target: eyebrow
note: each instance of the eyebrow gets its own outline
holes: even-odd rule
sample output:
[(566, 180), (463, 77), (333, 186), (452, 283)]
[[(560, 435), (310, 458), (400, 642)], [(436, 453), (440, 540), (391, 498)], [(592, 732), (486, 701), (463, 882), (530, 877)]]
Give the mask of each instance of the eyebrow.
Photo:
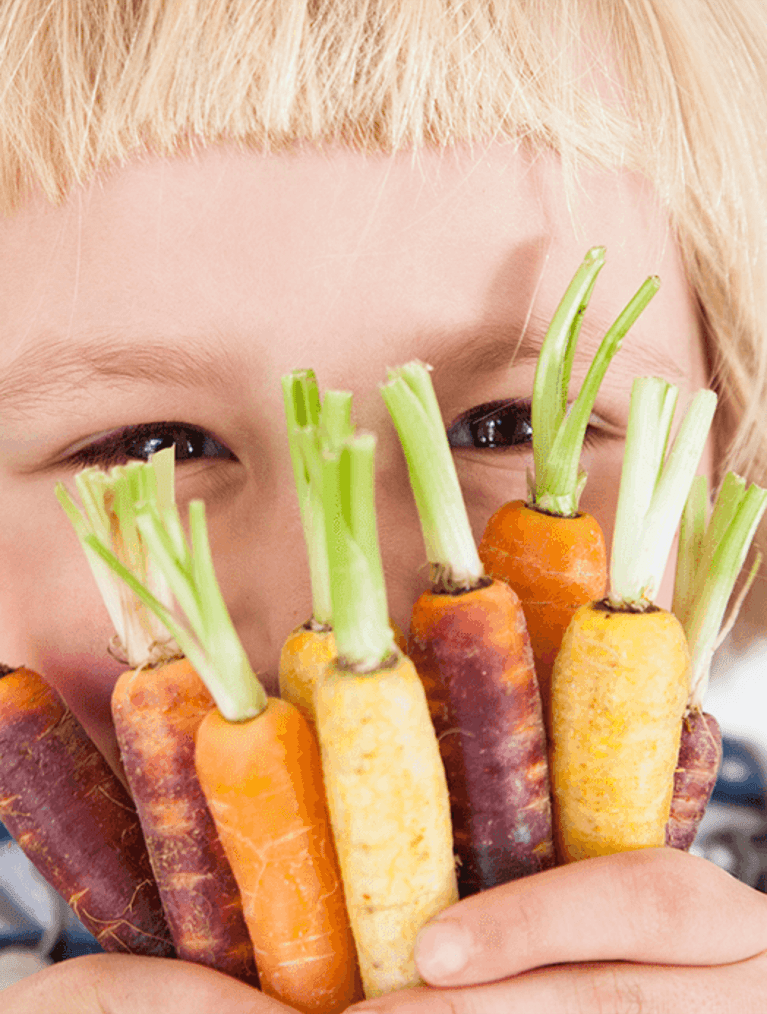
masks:
[[(142, 338), (132, 334), (111, 331), (78, 336), (46, 337), (16, 359), (0, 378), (0, 415), (24, 417), (59, 398), (70, 399), (77, 386), (95, 378), (114, 383), (161, 383), (190, 390), (203, 386), (225, 397), (242, 381), (242, 368), (228, 352), (221, 335), (206, 332), (204, 343), (197, 337)], [(460, 330), (445, 329), (423, 336), (422, 359), (441, 372), (477, 377), (536, 362), (550, 322), (533, 313), (524, 321), (488, 322)], [(631, 343), (631, 331), (623, 347), (632, 349), (630, 358), (619, 353), (610, 368), (613, 374), (636, 376), (652, 374), (681, 379), (680, 367), (664, 349), (651, 342)], [(579, 345), (579, 358), (591, 360), (609, 324), (596, 313), (585, 315)]]
[(206, 334), (204, 344), (198, 338), (169, 337), (139, 339), (134, 335), (111, 332), (107, 334), (45, 338), (15, 360), (4, 374), (0, 374), (0, 415), (15, 414), (22, 416), (38, 410), (42, 404), (61, 398), (71, 398), (78, 385), (96, 378), (114, 382), (162, 382), (167, 385), (191, 389), (202, 385), (224, 393), (231, 390), (240, 372), (217, 336)]
[[(508, 323), (490, 322), (468, 329), (462, 342), (456, 341), (455, 334), (447, 331), (429, 335), (423, 359), (437, 370), (474, 376), (490, 375), (502, 369), (536, 364), (550, 321), (532, 313), (522, 325), (512, 321)], [(635, 377), (652, 375), (665, 377), (673, 383), (683, 380), (684, 372), (665, 347), (654, 342), (642, 340), (641, 324), (637, 323), (624, 338), (621, 347), (610, 366), (613, 377), (621, 376), (629, 387)], [(582, 363), (590, 363), (612, 322), (598, 312), (586, 312), (579, 337), (576, 356)]]

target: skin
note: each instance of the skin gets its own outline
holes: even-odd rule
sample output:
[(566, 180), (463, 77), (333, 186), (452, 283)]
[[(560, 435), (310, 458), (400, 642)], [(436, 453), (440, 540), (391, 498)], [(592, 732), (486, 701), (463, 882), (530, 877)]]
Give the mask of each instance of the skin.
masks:
[[(311, 612), (308, 577), (284, 424), (280, 376), (296, 367), (315, 366), (321, 387), (348, 387), (355, 392), (355, 420), (378, 435), (378, 515), (391, 615), (404, 628), (413, 602), (427, 584), (422, 539), (400, 448), (377, 388), (389, 367), (417, 357), (430, 362), (446, 425), (481, 402), (530, 396), (537, 340), (588, 246), (603, 243), (609, 252), (587, 315), (573, 373), (574, 386), (581, 381), (600, 336), (647, 274), (659, 273), (664, 284), (608, 371), (583, 465), (591, 475), (581, 505), (602, 521), (609, 546), (631, 382), (636, 374), (659, 373), (681, 387), (681, 403), (707, 380), (706, 356), (695, 309), (665, 217), (644, 182), (629, 175), (584, 173), (568, 203), (556, 158), (493, 145), (392, 158), (308, 149), (264, 158), (219, 147), (186, 159), (137, 158), (72, 195), (57, 209), (36, 198), (0, 225), (0, 559), (0, 659), (39, 669), (55, 684), (113, 763), (117, 755), (109, 713), (109, 691), (122, 667), (104, 653), (112, 630), (79, 546), (52, 493), (56, 479), (72, 484), (71, 450), (127, 425), (175, 420), (208, 429), (236, 456), (180, 463), (177, 490), (182, 513), (191, 497), (206, 499), (214, 558), (228, 606), (254, 666), (274, 693), (281, 643)], [(369, 1003), (367, 1010), (408, 1011), (467, 1010), (621, 1011), (620, 994), (641, 996), (648, 1009), (674, 996), (674, 1010), (726, 1009), (736, 994), (742, 1006), (765, 975), (767, 901), (695, 857), (652, 853), (571, 865), (460, 903), (450, 918), (472, 932), (471, 974), (434, 971), (456, 948), (426, 937), (419, 953), (421, 975), (453, 992), (423, 990)], [(157, 963), (102, 956), (62, 963), (4, 993), (7, 1011), (48, 1011), (52, 991), (75, 1011), (142, 1014), (156, 1008)], [(524, 497), (529, 445), (502, 451), (460, 447), (455, 457), (477, 539), (492, 512), (508, 499)], [(165, 1011), (282, 1011), (274, 1001), (206, 970), (176, 963), (162, 975)], [(86, 365), (59, 379), (35, 357), (51, 338), (81, 354), (86, 340), (117, 350), (111, 362), (125, 364), (126, 352), (155, 345), (154, 374), (141, 380), (98, 376)], [(213, 369), (184, 387), (165, 374), (205, 353)], [(17, 406), (8, 390), (22, 372), (35, 389)], [(221, 384), (212, 379), (216, 366), (229, 369)], [(669, 604), (668, 583), (658, 601)]]

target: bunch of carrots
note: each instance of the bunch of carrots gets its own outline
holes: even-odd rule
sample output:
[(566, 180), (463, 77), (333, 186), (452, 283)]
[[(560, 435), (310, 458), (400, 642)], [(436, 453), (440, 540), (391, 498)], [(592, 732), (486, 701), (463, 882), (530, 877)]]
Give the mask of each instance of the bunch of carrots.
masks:
[[(422, 528), (432, 587), (415, 602), (406, 637), (389, 618), (375, 519), (373, 434), (354, 432), (350, 393), (319, 390), (313, 371), (299, 370), (282, 379), (289, 443), (310, 568), (313, 614), (285, 640), (280, 661), (280, 698), (268, 698), (233, 627), (216, 580), (202, 502), (190, 504), (187, 537), (173, 497), (173, 448), (106, 473), (88, 468), (76, 477), (81, 508), (62, 486), (57, 491), (84, 549), (115, 626), (115, 643), (129, 667), (115, 685), (112, 705), (124, 769), (113, 773), (41, 677), (24, 669), (4, 671), (0, 683), (1, 819), (107, 948), (178, 957), (225, 971), (304, 1011), (333, 1014), (354, 1001), (417, 983), (413, 942), (423, 924), (457, 899), (560, 863), (618, 851), (663, 845), (688, 849), (713, 787), (721, 757), (719, 727), (701, 709), (713, 651), (733, 621), (726, 609), (767, 502), (767, 492), (728, 473), (710, 510), (706, 483), (695, 475), (716, 405), (714, 392), (699, 392), (670, 441), (677, 391), (656, 377), (634, 382), (611, 560), (598, 524), (577, 507), (587, 478), (579, 466), (584, 435), (602, 379), (632, 325), (659, 287), (656, 277), (645, 282), (605, 335), (578, 395), (570, 402), (570, 372), (581, 323), (606, 254), (596, 247), (584, 259), (553, 318), (538, 361), (532, 400), (534, 461), (526, 500), (507, 503), (492, 517), (475, 545), (428, 366), (414, 361), (392, 371), (380, 390), (401, 440)], [(653, 602), (677, 529), (681, 532), (673, 608), (663, 611)], [(53, 765), (64, 774), (45, 797), (33, 771)], [(92, 844), (87, 854), (69, 847), (80, 823)]]

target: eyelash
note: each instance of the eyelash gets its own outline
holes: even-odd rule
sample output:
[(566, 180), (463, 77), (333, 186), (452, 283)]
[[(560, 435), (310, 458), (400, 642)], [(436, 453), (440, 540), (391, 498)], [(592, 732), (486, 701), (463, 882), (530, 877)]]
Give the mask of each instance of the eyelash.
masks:
[[(177, 463), (204, 458), (237, 461), (236, 456), (210, 433), (202, 428), (178, 422), (161, 422), (127, 427), (80, 449), (68, 457), (68, 462), (76, 468), (95, 466), (105, 469), (134, 460), (146, 460), (153, 452), (175, 444)], [(494, 450), (505, 448), (529, 446), (532, 438), (531, 402), (522, 401), (494, 401), (475, 406), (452, 423), (446, 431), (450, 447)], [(598, 439), (593, 427), (589, 427), (583, 444), (587, 447)], [(151, 441), (152, 448), (139, 453), (136, 446)], [(514, 426), (509, 435), (502, 431), (511, 422)]]
[[(77, 468), (96, 466), (106, 470), (116, 465), (124, 464), (131, 460), (147, 460), (150, 454), (175, 444), (176, 450), (175, 457), (176, 463), (204, 458), (237, 461), (236, 456), (210, 433), (202, 428), (179, 422), (161, 422), (130, 426), (91, 443), (70, 455), (67, 462)], [(152, 446), (139, 449), (142, 444)]]
[[(494, 450), (515, 447), (530, 447), (532, 439), (531, 404), (529, 400), (512, 401), (494, 401), (475, 406), (452, 423), (447, 431), (449, 445), (454, 448), (470, 448), (486, 450)], [(591, 446), (600, 439), (598, 428), (589, 426), (585, 435), (584, 446)], [(504, 426), (512, 430), (508, 433), (503, 431)]]

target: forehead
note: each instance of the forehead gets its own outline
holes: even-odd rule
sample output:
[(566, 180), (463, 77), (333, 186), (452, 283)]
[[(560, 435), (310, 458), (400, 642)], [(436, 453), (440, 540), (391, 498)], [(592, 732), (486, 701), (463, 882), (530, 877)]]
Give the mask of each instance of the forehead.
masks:
[(632, 174), (582, 172), (568, 190), (556, 156), (501, 143), (388, 157), (309, 147), (289, 153), (264, 156), (219, 146), (188, 158), (139, 158), (72, 195), (58, 208), (39, 200), (0, 223), (0, 371), (44, 342), (107, 336), (123, 328), (129, 339), (232, 340), (239, 334), (271, 343), (277, 359), (281, 342), (292, 360), (275, 368), (291, 368), (319, 347), (329, 354), (346, 337), (358, 352), (377, 347), (400, 329), (433, 334), (487, 324), (520, 330), (532, 312), (547, 320), (588, 246), (604, 244), (609, 254), (593, 304), (600, 315), (612, 319), (648, 273), (661, 274), (664, 294), (646, 313), (647, 335), (654, 333), (653, 316), (674, 314), (690, 301), (666, 217), (648, 186)]

